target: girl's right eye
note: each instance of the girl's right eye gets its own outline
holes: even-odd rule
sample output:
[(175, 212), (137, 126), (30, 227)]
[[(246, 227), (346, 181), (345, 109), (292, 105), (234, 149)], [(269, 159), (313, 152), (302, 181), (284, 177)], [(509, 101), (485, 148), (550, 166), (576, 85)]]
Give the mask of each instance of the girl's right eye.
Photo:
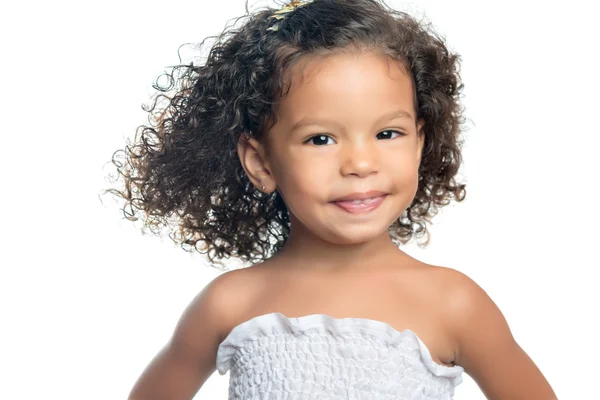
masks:
[(310, 143), (314, 144), (318, 146), (325, 144), (326, 144), (327, 139), (331, 139), (329, 136), (325, 135), (316, 135), (306, 140), (304, 143)]

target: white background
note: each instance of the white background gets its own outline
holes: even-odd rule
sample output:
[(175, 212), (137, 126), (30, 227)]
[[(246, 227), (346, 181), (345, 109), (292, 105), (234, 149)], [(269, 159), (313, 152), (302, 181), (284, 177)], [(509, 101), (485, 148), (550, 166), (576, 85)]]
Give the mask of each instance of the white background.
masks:
[[(228, 20), (244, 14), (244, 0), (112, 2), (13, 2), (3, 7), (0, 37), (2, 52), (1, 142), (2, 208), (0, 371), (0, 399), (125, 399), (138, 376), (167, 340), (186, 305), (218, 272), (203, 264), (202, 256), (187, 253), (165, 238), (141, 234), (138, 226), (123, 219), (119, 203), (98, 197), (101, 190), (113, 186), (105, 177), (112, 172), (111, 157), (147, 118), (140, 106), (150, 98), (152, 81), (177, 61), (178, 46), (220, 33)], [(599, 129), (598, 26), (591, 1), (550, 2), (516, 1), (487, 2), (447, 1), (389, 2), (391, 6), (425, 15), (448, 40), (448, 46), (461, 54), (466, 113), (470, 121), (461, 173), (467, 184), (467, 200), (442, 211), (432, 228), (432, 243), (426, 250), (407, 245), (404, 250), (426, 262), (461, 270), (481, 285), (503, 311), (518, 342), (538, 365), (561, 399), (590, 398), (598, 393), (598, 282), (599, 170), (597, 163)], [(226, 399), (229, 375), (213, 374), (195, 398)], [(473, 380), (468, 375), (456, 390), (455, 399), (484, 399)], [(250, 2), (251, 9), (269, 3)]]

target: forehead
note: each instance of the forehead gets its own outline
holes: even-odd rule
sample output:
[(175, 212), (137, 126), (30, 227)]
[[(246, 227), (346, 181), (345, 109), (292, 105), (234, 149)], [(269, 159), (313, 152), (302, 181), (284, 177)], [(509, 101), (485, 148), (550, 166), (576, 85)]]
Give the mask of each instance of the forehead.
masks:
[(279, 117), (285, 119), (296, 119), (307, 115), (332, 117), (337, 114), (344, 119), (350, 114), (362, 118), (371, 116), (376, 117), (389, 110), (402, 109), (414, 114), (413, 91), (413, 84), (402, 63), (377, 53), (353, 53), (337, 53), (319, 57), (306, 57), (291, 68), (287, 76), (291, 83), (289, 92), (280, 102), (278, 113)]

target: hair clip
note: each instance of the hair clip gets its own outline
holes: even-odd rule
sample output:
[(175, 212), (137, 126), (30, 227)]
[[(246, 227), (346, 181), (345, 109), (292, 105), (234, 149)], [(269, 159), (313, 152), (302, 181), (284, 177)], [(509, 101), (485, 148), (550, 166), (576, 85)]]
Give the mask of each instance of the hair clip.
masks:
[[(306, 4), (314, 0), (292, 0), (292, 1), (283, 6), (282, 8), (274, 13), (274, 15), (270, 16), (269, 19), (273, 18), (279, 20), (284, 19), (287, 14)], [(268, 28), (267, 27), (267, 31), (277, 31), (279, 28), (279, 22), (273, 26)]]

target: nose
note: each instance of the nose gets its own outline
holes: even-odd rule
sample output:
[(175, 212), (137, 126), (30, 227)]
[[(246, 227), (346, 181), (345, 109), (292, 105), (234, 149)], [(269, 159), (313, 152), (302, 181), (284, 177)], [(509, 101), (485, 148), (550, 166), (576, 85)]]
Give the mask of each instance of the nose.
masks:
[(366, 140), (362, 140), (351, 143), (349, 142), (345, 143), (344, 148), (342, 151), (341, 170), (342, 175), (356, 175), (360, 177), (365, 177), (379, 170), (379, 154), (376, 147), (376, 144), (369, 144)]

